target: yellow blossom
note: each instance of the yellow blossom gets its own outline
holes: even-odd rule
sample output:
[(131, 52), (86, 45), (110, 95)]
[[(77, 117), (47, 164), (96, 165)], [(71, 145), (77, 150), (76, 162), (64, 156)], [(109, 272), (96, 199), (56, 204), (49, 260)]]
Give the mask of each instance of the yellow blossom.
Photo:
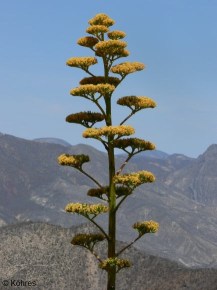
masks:
[(101, 199), (102, 199), (103, 194), (107, 195), (109, 191), (109, 187), (108, 186), (106, 187), (96, 188), (92, 188), (88, 190), (87, 195), (93, 197), (97, 197)]
[(71, 90), (70, 93), (71, 95), (76, 96), (84, 96), (84, 97), (89, 95), (93, 96), (96, 93), (100, 93), (98, 94), (105, 95), (110, 94), (115, 90), (115, 86), (108, 84), (100, 84), (96, 85), (90, 84), (86, 84), (88, 85), (82, 85), (78, 87)]
[(81, 84), (79, 85), (91, 84), (98, 85), (96, 84), (100, 84), (104, 83), (103, 84), (107, 83), (111, 85), (114, 85), (115, 87), (120, 83), (120, 79), (116, 77), (109, 77), (105, 78), (104, 76), (96, 76), (92, 77), (86, 77), (82, 79), (79, 83)]
[(120, 57), (125, 57), (129, 56), (130, 53), (129, 50), (123, 49), (125, 50), (123, 50), (117, 55)]
[(135, 223), (133, 226), (134, 229), (138, 230), (139, 234), (142, 235), (146, 234), (147, 233), (156, 233), (158, 231), (159, 227), (159, 223), (158, 223), (154, 221), (150, 220), (151, 221), (144, 221)]
[(82, 246), (92, 251), (96, 243), (100, 242), (101, 241), (105, 240), (106, 237), (102, 234), (101, 233), (93, 234), (87, 234), (83, 233), (85, 234), (78, 234), (74, 236), (71, 242), (71, 244), (75, 245)]
[(101, 136), (114, 136), (116, 135), (120, 137), (121, 136), (127, 136), (135, 133), (135, 131), (133, 127), (128, 125), (123, 125), (119, 126), (107, 126), (100, 128), (89, 128), (84, 131), (82, 135), (85, 138), (97, 138)]
[(115, 61), (118, 58), (122, 57), (126, 57), (129, 56), (130, 53), (129, 50), (125, 49), (113, 49), (111, 48), (107, 50), (97, 50), (95, 54), (100, 57), (107, 56), (113, 57)]
[(94, 57), (72, 57), (74, 58), (70, 58), (66, 63), (67, 65), (72, 67), (76, 67), (86, 70), (90, 67), (89, 66), (93, 65), (97, 63), (97, 59)]
[(98, 13), (100, 14), (96, 14), (93, 18), (88, 21), (88, 22), (91, 26), (96, 25), (103, 25), (108, 27), (113, 25), (116, 22), (107, 15), (103, 13)]
[(100, 128), (99, 129), (97, 128), (89, 128), (85, 130), (82, 135), (84, 138), (100, 138), (98, 137), (102, 136), (102, 132)]
[(113, 178), (113, 182), (116, 184), (121, 184), (129, 187), (133, 189), (138, 186), (139, 186), (144, 183), (154, 182), (155, 181), (155, 177), (154, 176), (151, 172), (147, 171), (139, 171), (137, 172), (129, 173), (121, 175), (115, 175)]
[(120, 259), (116, 257), (112, 258), (108, 258), (104, 260), (99, 264), (99, 268), (103, 269), (104, 270), (109, 271), (111, 267), (112, 268), (115, 268), (117, 272), (122, 269), (128, 267), (132, 266), (131, 265), (130, 261), (126, 259)]
[(78, 39), (77, 43), (82, 46), (87, 47), (92, 47), (96, 44), (97, 44), (99, 40), (97, 38), (93, 37), (92, 37), (86, 36), (88, 37), (83, 37), (79, 39)]
[(61, 165), (65, 166), (69, 166), (77, 168), (81, 168), (81, 167), (84, 163), (89, 162), (89, 156), (87, 155), (82, 155), (84, 154), (78, 155), (73, 155), (65, 154), (61, 154), (58, 158), (58, 163)]
[(131, 147), (133, 149), (138, 149), (139, 151), (150, 150), (154, 150), (156, 148), (154, 144), (149, 141), (146, 141), (142, 139), (138, 138), (124, 138), (126, 139), (122, 139), (114, 140), (113, 145), (117, 148), (124, 149), (128, 147)]
[(128, 195), (132, 194), (132, 190), (128, 187), (124, 186), (117, 186), (116, 185), (115, 190), (117, 197), (125, 196)]
[(119, 40), (108, 40), (104, 41), (101, 41), (99, 42), (95, 45), (96, 53), (99, 56), (108, 55), (106, 54), (113, 55), (121, 54), (126, 46), (127, 46), (127, 43), (123, 41)]
[(96, 113), (89, 111), (87, 112), (81, 112), (73, 114), (71, 114), (66, 117), (66, 121), (70, 123), (75, 123), (80, 124), (87, 127), (93, 126), (96, 122), (99, 122), (105, 119), (105, 117), (100, 113)]
[[(102, 199), (103, 199), (102, 196), (104, 195), (108, 196), (109, 192), (109, 186), (104, 186), (106, 187), (96, 188), (92, 188), (88, 190), (87, 195), (92, 197), (96, 197)], [(115, 186), (115, 191), (117, 198), (122, 196), (129, 195), (132, 193), (132, 190), (127, 187), (123, 186), (117, 186), (116, 188)]]
[(126, 106), (134, 110), (148, 108), (152, 108), (156, 107), (156, 103), (150, 98), (145, 96), (126, 96), (119, 99), (118, 98), (117, 104), (121, 105)]
[(109, 32), (107, 34), (109, 38), (115, 40), (124, 38), (126, 35), (126, 33), (122, 31), (116, 30), (115, 31)]
[(96, 216), (102, 213), (104, 213), (108, 212), (108, 207), (102, 204), (98, 204), (74, 203), (70, 203), (66, 205), (65, 210), (66, 212), (75, 213), (85, 216), (87, 216), (91, 215)]
[(121, 63), (112, 67), (111, 70), (114, 73), (121, 74), (119, 75), (124, 76), (131, 73), (142, 70), (145, 68), (144, 64), (139, 62), (123, 62), (125, 63)]
[(100, 33), (105, 33), (109, 31), (108, 27), (103, 25), (91, 25), (93, 26), (89, 26), (86, 30), (87, 33), (94, 35), (96, 35), (96, 36)]

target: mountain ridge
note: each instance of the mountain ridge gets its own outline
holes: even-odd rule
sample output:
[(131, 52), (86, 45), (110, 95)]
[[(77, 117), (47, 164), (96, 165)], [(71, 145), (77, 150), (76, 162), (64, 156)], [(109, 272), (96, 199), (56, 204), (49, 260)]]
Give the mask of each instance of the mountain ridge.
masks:
[[(217, 218), (217, 212), (215, 204), (216, 197), (213, 187), (217, 173), (216, 154), (214, 149), (213, 157), (208, 159), (201, 157), (194, 159), (179, 154), (171, 155), (167, 159), (148, 158), (143, 156), (139, 159), (131, 160), (127, 166), (124, 172), (134, 172), (140, 170), (150, 170), (156, 175), (156, 182), (152, 184), (146, 184), (138, 188), (126, 201), (120, 208), (118, 215), (118, 240), (129, 241), (135, 237), (131, 225), (138, 220), (153, 219), (160, 223), (160, 230), (158, 234), (148, 237), (145, 243), (139, 242), (136, 246), (140, 249), (172, 260), (181, 261), (191, 267), (198, 266), (204, 267), (208, 265), (215, 267), (217, 263), (217, 232), (216, 228)], [(80, 217), (71, 215), (64, 212), (65, 205), (70, 202), (100, 202), (96, 199), (92, 199), (86, 195), (87, 191), (95, 185), (88, 178), (71, 168), (59, 166), (57, 162), (57, 156), (63, 153), (76, 154), (86, 154), (90, 156), (90, 162), (84, 165), (85, 170), (96, 177), (102, 185), (107, 185), (108, 171), (105, 167), (107, 163), (107, 157), (105, 153), (87, 145), (78, 145), (67, 147), (57, 144), (41, 143), (5, 135), (0, 137), (0, 226), (27, 221), (42, 221), (67, 227), (83, 223), (84, 219)], [(206, 182), (204, 186), (196, 176), (203, 167), (203, 174)], [(189, 192), (189, 181), (198, 195), (192, 196)], [(206, 184), (206, 198), (200, 198), (199, 194)], [(124, 160), (124, 156), (117, 156), (117, 169)], [(103, 226), (107, 227), (105, 216), (99, 219)], [(185, 183), (186, 191), (182, 189), (183, 179)], [(209, 177), (210, 166), (212, 170), (212, 178)]]

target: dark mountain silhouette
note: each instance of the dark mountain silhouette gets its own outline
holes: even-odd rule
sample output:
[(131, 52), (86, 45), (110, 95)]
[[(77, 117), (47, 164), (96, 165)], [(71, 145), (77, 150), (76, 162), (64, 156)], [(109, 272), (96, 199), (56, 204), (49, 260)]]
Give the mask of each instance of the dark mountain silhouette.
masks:
[[(206, 152), (197, 158), (191, 158), (178, 154), (170, 155), (162, 158), (150, 157), (141, 154), (140, 158), (135, 158), (130, 162), (125, 171), (150, 170), (156, 175), (157, 182), (139, 187), (131, 197), (123, 204), (118, 214), (118, 239), (122, 241), (128, 241), (135, 237), (135, 231), (131, 228), (132, 224), (139, 220), (154, 219), (160, 223), (160, 230), (158, 234), (148, 236), (137, 243), (136, 247), (144, 251), (180, 262), (190, 267), (203, 266), (217, 267), (217, 231), (216, 227), (217, 219), (215, 190), (216, 186), (217, 166), (216, 162), (217, 158), (216, 145), (212, 145)], [(69, 202), (100, 202), (96, 199), (92, 199), (86, 195), (89, 187), (95, 187), (92, 181), (72, 168), (59, 166), (57, 162), (57, 156), (63, 153), (79, 154), (83, 153), (90, 156), (90, 162), (84, 165), (84, 169), (98, 179), (105, 186), (107, 182), (107, 158), (106, 154), (90, 146), (80, 144), (75, 146), (66, 146), (44, 142), (31, 141), (3, 134), (0, 137), (0, 225), (7, 225), (25, 221), (41, 221), (68, 227), (86, 222), (84, 218), (64, 213), (64, 207)], [(117, 169), (125, 159), (125, 155), (117, 156)], [(106, 226), (106, 219), (102, 216), (99, 221)], [(189, 184), (194, 191), (194, 195), (190, 194)]]

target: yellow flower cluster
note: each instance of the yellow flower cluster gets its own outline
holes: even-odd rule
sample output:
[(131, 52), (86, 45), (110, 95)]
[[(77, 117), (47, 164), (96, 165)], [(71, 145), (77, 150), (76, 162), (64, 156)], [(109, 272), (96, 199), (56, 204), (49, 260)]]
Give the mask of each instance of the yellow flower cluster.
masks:
[(117, 126), (106, 126), (99, 129), (102, 131), (102, 135), (107, 136), (116, 136), (114, 135), (122, 136), (126, 136), (131, 135), (135, 133), (135, 131), (133, 127), (128, 125), (121, 125)]
[(68, 59), (66, 63), (68, 66), (81, 68), (85, 70), (87, 70), (89, 66), (93, 65), (97, 63), (97, 59), (94, 57), (75, 57)]
[(98, 13), (100, 14), (96, 14), (93, 18), (88, 21), (89, 24), (92, 25), (103, 25), (108, 27), (113, 25), (116, 22), (107, 15), (103, 13)]
[(139, 186), (144, 183), (154, 182), (155, 181), (155, 177), (154, 176), (151, 172), (145, 171), (140, 171), (136, 172), (127, 174), (119, 175), (115, 175), (113, 178), (113, 182), (116, 184), (122, 184), (129, 187), (134, 189), (135, 187)]
[(128, 267), (132, 266), (131, 265), (130, 261), (126, 259), (120, 259), (116, 257), (114, 258), (108, 258), (104, 260), (99, 264), (99, 268), (103, 269), (104, 270), (109, 271), (110, 268), (115, 268), (117, 272), (122, 269)]
[(107, 195), (109, 191), (109, 187), (108, 186), (106, 187), (96, 188), (92, 188), (88, 190), (87, 195), (92, 197), (96, 197), (102, 199), (102, 195), (104, 194)]
[(106, 237), (102, 234), (98, 233), (99, 234), (78, 234), (74, 236), (71, 242), (71, 244), (75, 245), (82, 246), (90, 250), (93, 250), (94, 245), (98, 242), (105, 240)]
[(130, 188), (123, 186), (118, 186), (115, 188), (117, 197), (119, 197), (129, 195), (133, 192), (132, 191)]
[[(74, 123), (81, 124), (85, 126), (89, 127), (96, 123), (97, 122), (99, 122), (105, 119), (105, 117), (100, 113), (96, 113), (89, 111), (87, 112), (81, 112), (73, 114), (71, 114), (66, 117), (66, 121), (70, 123)], [(88, 123), (92, 123), (91, 125)]]
[(154, 221), (150, 220), (151, 221), (144, 221), (135, 223), (133, 226), (134, 229), (138, 230), (139, 234), (139, 235), (143, 235), (147, 233), (156, 233), (158, 231), (159, 227), (159, 223), (158, 223)]
[(138, 138), (126, 138), (124, 139), (114, 140), (113, 144), (115, 148), (116, 147), (122, 149), (124, 149), (128, 147), (130, 147), (134, 149), (138, 149), (140, 151), (149, 150), (153, 150), (157, 147), (154, 144), (149, 141), (146, 141), (142, 139)]
[(82, 85), (78, 87), (71, 90), (70, 93), (71, 95), (76, 96), (86, 96), (90, 95), (92, 96), (96, 93), (98, 93), (102, 95), (110, 94), (115, 90), (115, 86), (108, 84), (99, 84), (95, 85), (91, 84), (86, 84), (88, 85)]
[(127, 51), (123, 49), (127, 46), (127, 43), (123, 41), (119, 40), (105, 40), (107, 41), (102, 41), (98, 42), (95, 46), (96, 51), (96, 55), (100, 56), (107, 55), (113, 55), (122, 54), (123, 50), (126, 55)]
[(66, 212), (75, 213), (85, 216), (93, 215), (96, 216), (102, 213), (104, 213), (108, 212), (108, 207), (102, 204), (90, 204), (74, 203), (70, 203), (66, 205), (65, 210)]
[(95, 37), (91, 37), (87, 36), (88, 37), (83, 37), (79, 39), (78, 38), (77, 44), (78, 44), (85, 47), (92, 47), (96, 45), (94, 44), (97, 44), (99, 40), (96, 38)]
[(135, 131), (133, 127), (128, 125), (122, 125), (120, 126), (107, 126), (100, 128), (90, 128), (85, 130), (82, 135), (85, 138), (97, 138), (101, 136), (116, 136), (114, 135), (123, 136), (127, 136), (135, 133)]
[(107, 34), (109, 38), (115, 40), (124, 38), (126, 35), (126, 33), (122, 31), (116, 30), (115, 31), (109, 32)]
[(105, 83), (103, 84), (107, 83), (111, 85), (114, 85), (115, 87), (120, 83), (120, 79), (116, 77), (109, 77), (105, 78), (104, 76), (95, 76), (93, 77), (88, 77), (84, 78), (79, 82), (81, 86), (82, 85), (89, 84), (93, 84), (95, 85)]
[(122, 49), (122, 51), (118, 53), (118, 57), (125, 57), (129, 56), (130, 53), (129, 50), (124, 49), (123, 51)]
[(89, 26), (86, 30), (86, 32), (90, 34), (95, 35), (97, 36), (99, 32), (100, 33), (105, 33), (109, 31), (108, 27), (103, 25), (91, 25), (93, 26)]
[(143, 64), (139, 62), (123, 62), (125, 63), (121, 63), (112, 67), (111, 70), (114, 73), (121, 74), (119, 75), (124, 76), (131, 73), (142, 70), (145, 68), (144, 64)]
[[(137, 109), (152, 108), (156, 107), (156, 103), (150, 98), (143, 96), (126, 96), (119, 99), (118, 98), (117, 104), (121, 105), (126, 106), (133, 109), (133, 110)], [(133, 107), (135, 108), (132, 108)]]
[[(107, 197), (109, 193), (109, 188), (107, 185), (106, 187), (98, 188), (92, 188), (88, 190), (87, 195), (92, 197), (96, 197), (102, 199), (103, 194), (105, 194)], [(115, 189), (116, 194), (117, 198), (122, 196), (129, 195), (133, 192), (132, 191), (130, 188), (123, 186), (117, 186)]]
[(85, 162), (89, 162), (90, 160), (88, 155), (82, 155), (84, 154), (78, 155), (73, 155), (65, 154), (61, 154), (57, 159), (59, 164), (65, 166), (69, 166), (77, 168), (81, 168), (81, 167)]

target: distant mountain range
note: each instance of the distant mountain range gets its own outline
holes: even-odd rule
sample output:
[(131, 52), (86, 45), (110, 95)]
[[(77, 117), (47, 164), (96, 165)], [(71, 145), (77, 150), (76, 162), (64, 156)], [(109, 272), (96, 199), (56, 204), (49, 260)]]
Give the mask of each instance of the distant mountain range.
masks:
[[(147, 236), (136, 244), (140, 250), (176, 261), (190, 267), (217, 267), (217, 195), (216, 191), (217, 185), (217, 145), (211, 145), (205, 152), (197, 158), (190, 158), (180, 154), (169, 155), (161, 152), (153, 153), (149, 156), (142, 154), (134, 157), (127, 167), (125, 171), (150, 170), (155, 174), (157, 182), (151, 184), (147, 184), (140, 187), (135, 192), (122, 206), (118, 214), (118, 240), (123, 241), (128, 241), (135, 237), (135, 233), (130, 225), (139, 220), (150, 219), (157, 220), (160, 224), (160, 230), (158, 234)], [(2, 226), (28, 221), (40, 221), (68, 227), (86, 222), (83, 218), (64, 213), (64, 207), (69, 202), (99, 202), (86, 196), (88, 189), (95, 186), (88, 178), (71, 168), (59, 166), (56, 160), (61, 153), (82, 154), (81, 153), (89, 155), (91, 161), (84, 166), (85, 170), (93, 175), (103, 184), (107, 184), (108, 175), (106, 153), (97, 150), (93, 147), (81, 144), (74, 146), (70, 146), (47, 140), (39, 141), (31, 141), (0, 133), (0, 222)], [(118, 155), (117, 160), (117, 169), (125, 159), (125, 155)], [(99, 222), (106, 225), (106, 219), (102, 216)]]
[(44, 143), (48, 143), (62, 145), (68, 147), (72, 145), (64, 140), (58, 138), (54, 138), (50, 137), (51, 138), (37, 138), (32, 140), (34, 141)]
[[(57, 138), (53, 138), (49, 137), (51, 138), (37, 138), (32, 140), (35, 141), (43, 143), (48, 143), (62, 145), (68, 147), (72, 146), (71, 144), (62, 139)], [(166, 153), (158, 150), (153, 150), (155, 151), (146, 151), (141, 153), (140, 156), (145, 156), (160, 159), (164, 159), (168, 157), (170, 155)], [(118, 154), (118, 156), (125, 156), (125, 154)]]

